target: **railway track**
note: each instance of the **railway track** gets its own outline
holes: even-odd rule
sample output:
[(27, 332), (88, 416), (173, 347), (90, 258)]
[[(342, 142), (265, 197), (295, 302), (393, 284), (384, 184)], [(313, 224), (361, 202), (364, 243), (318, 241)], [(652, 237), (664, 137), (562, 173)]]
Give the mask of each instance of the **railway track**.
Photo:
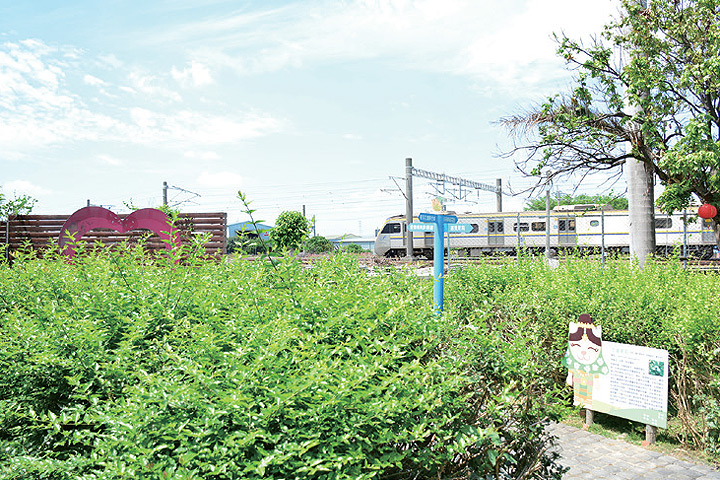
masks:
[[(665, 264), (678, 264), (691, 271), (714, 272), (720, 272), (720, 258), (714, 259), (703, 259), (676, 257), (668, 259), (661, 259), (660, 261)], [(379, 256), (362, 256), (360, 259), (361, 264), (367, 267), (394, 266), (411, 265), (415, 268), (433, 267), (433, 261), (425, 259), (418, 259), (411, 261), (404, 259), (377, 257)], [(490, 256), (477, 258), (457, 257), (451, 256), (449, 260), (450, 266), (460, 265), (488, 264), (497, 266), (514, 263), (518, 261), (517, 256)], [(567, 257), (560, 256), (554, 260), (560, 264), (567, 262)], [(599, 257), (589, 257), (599, 262), (603, 260)], [(625, 256), (624, 260), (629, 261), (629, 257)], [(444, 262), (448, 262), (447, 256)]]

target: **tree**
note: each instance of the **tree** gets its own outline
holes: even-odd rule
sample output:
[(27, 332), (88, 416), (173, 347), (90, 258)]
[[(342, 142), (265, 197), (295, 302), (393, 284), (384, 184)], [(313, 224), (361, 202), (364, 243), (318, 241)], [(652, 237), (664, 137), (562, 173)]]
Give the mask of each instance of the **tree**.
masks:
[[(644, 163), (666, 188), (656, 203), (667, 213), (687, 208), (695, 195), (702, 202), (720, 206), (720, 21), (720, 0), (651, 0), (645, 9), (634, 0), (622, 0), (622, 15), (606, 26), (602, 34), (587, 45), (560, 35), (558, 52), (576, 73), (574, 88), (564, 95), (556, 95), (524, 114), (508, 117), (501, 120), (523, 144), (515, 146), (508, 156), (524, 152), (516, 164), (526, 175), (538, 175), (547, 168), (553, 177), (605, 172), (621, 175), (623, 167), (630, 157)], [(713, 221), (716, 240), (720, 246), (720, 230), (717, 216)]]
[[(594, 204), (603, 205), (610, 205), (615, 210), (628, 210), (628, 199), (611, 195), (587, 195), (583, 194), (575, 196), (567, 194), (563, 194), (550, 198), (550, 208), (560, 205)], [(546, 208), (546, 200), (544, 196), (527, 202), (525, 209), (527, 211), (544, 211)]]
[(310, 225), (308, 220), (300, 212), (294, 211), (284, 211), (278, 217), (275, 223), (275, 227), (270, 231), (270, 237), (277, 247), (281, 249), (286, 249), (295, 250), (299, 248), (308, 234)]
[(0, 221), (5, 222), (5, 231), (3, 232), (5, 239), (5, 245), (3, 245), (5, 252), (5, 259), (8, 260), (10, 253), (8, 248), (10, 235), (10, 219), (15, 216), (29, 214), (32, 210), (37, 200), (27, 195), (16, 196), (12, 199), (8, 199), (0, 190)]
[(25, 215), (31, 212), (37, 200), (27, 195), (16, 196), (12, 199), (8, 199), (0, 190), (0, 220), (6, 221), (16, 215)]

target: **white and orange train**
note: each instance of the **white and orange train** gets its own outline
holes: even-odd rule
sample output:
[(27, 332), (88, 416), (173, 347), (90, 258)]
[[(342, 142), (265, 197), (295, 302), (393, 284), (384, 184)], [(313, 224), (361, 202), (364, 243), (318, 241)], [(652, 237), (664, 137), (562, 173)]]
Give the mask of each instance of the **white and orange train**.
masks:
[[(557, 207), (551, 211), (548, 226), (547, 211), (536, 211), (456, 214), (459, 223), (468, 223), (473, 228), (467, 233), (453, 233), (446, 237), (445, 245), (457, 250), (460, 255), (471, 257), (497, 253), (514, 254), (518, 248), (534, 251), (545, 251), (548, 236), (551, 250), (577, 250), (589, 252), (629, 252), (629, 219), (627, 211), (615, 210), (603, 210), (596, 205), (571, 205)], [(687, 254), (706, 258), (711, 257), (716, 244), (711, 222), (698, 217), (696, 207), (670, 215), (655, 211), (656, 242), (658, 253), (665, 254), (686, 247)], [(406, 256), (407, 232), (405, 215), (389, 217), (377, 234), (374, 249), (376, 255), (388, 257)], [(433, 258), (433, 232), (413, 232), (413, 255)]]

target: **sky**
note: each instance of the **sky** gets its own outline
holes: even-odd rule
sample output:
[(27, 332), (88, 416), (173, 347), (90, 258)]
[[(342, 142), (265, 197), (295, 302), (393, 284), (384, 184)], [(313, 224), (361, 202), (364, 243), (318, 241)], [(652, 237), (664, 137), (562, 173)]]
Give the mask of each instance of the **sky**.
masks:
[[(296, 210), (316, 219), (316, 234), (372, 236), (388, 216), (405, 213), (405, 158), (412, 158), (416, 168), (493, 185), (498, 177), (504, 184), (503, 210), (522, 209), (534, 180), (520, 175), (512, 161), (498, 156), (512, 145), (507, 131), (496, 122), (503, 117), (518, 113), (569, 87), (573, 75), (555, 53), (554, 32), (586, 40), (618, 13), (619, 0), (255, 0), (33, 1), (0, 0), (0, 192), (9, 197), (27, 194), (37, 199), (33, 214), (69, 214), (91, 202), (119, 213), (163, 204), (163, 182), (167, 182), (168, 204), (184, 212), (227, 212), (229, 224), (249, 219), (236, 195), (241, 190), (252, 203), (255, 218), (271, 225), (282, 210)], [(481, 190), (458, 202), (446, 191), (448, 210), (494, 212), (496, 194)], [(414, 178), (414, 211), (430, 211), (437, 189), (430, 180)], [(597, 193), (604, 179), (592, 179), (576, 193)], [(558, 191), (571, 191), (577, 187), (570, 181), (553, 186)], [(624, 184), (612, 186), (615, 192), (624, 190)]]

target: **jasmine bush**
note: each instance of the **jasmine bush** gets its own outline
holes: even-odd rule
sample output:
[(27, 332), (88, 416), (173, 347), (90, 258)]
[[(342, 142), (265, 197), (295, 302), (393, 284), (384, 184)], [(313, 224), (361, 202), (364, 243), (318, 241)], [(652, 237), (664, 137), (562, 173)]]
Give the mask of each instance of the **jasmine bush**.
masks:
[[(214, 262), (201, 257), (200, 249), (171, 252), (170, 256), (148, 257), (139, 246), (113, 251), (80, 249), (72, 264), (54, 252), (19, 254), (11, 265), (0, 266), (0, 479), (105, 479), (130, 478), (215, 479), (264, 478), (288, 479), (519, 478), (559, 478), (560, 472), (542, 427), (563, 412), (554, 383), (545, 375), (551, 368), (538, 362), (547, 355), (527, 337), (510, 335), (476, 321), (476, 300), (456, 294), (457, 311), (440, 318), (432, 313), (430, 285), (405, 272), (391, 271), (371, 276), (349, 255), (335, 255), (307, 269), (291, 257), (277, 262)], [(468, 281), (483, 274), (466, 271)]]
[(679, 441), (697, 448), (703, 448), (720, 461), (720, 430), (717, 419), (720, 415), (720, 327), (714, 307), (715, 299), (720, 298), (720, 284), (717, 273), (684, 271), (679, 262), (651, 262), (642, 270), (626, 260), (614, 260), (602, 265), (595, 260), (568, 257), (557, 270), (549, 268), (542, 262), (526, 257), (517, 262), (504, 265), (478, 265), (455, 270), (448, 280), (448, 309), (456, 316), (474, 325), (482, 325), (512, 341), (519, 337), (540, 346), (534, 364), (544, 365), (544, 375), (553, 379), (561, 386), (567, 373), (559, 363), (567, 347), (567, 325), (583, 313), (589, 313), (597, 323), (603, 325), (603, 338), (610, 341), (667, 349), (670, 355), (670, 414), (681, 421)]

